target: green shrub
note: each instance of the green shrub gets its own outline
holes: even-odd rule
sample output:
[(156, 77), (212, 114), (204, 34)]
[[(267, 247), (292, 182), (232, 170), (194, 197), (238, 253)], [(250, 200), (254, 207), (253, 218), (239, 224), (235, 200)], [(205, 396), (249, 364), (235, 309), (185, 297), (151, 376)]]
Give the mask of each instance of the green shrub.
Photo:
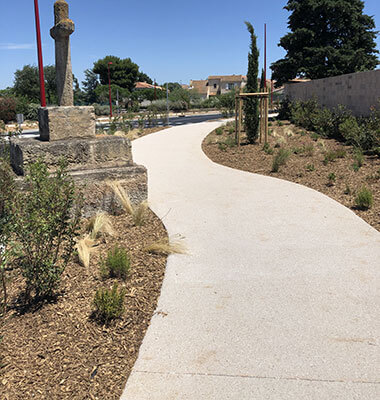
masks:
[(93, 106), (95, 111), (95, 115), (98, 116), (109, 116), (110, 110), (109, 106), (103, 105), (102, 105), (95, 103)]
[(344, 191), (345, 196), (346, 195), (351, 195), (352, 192), (350, 187), (347, 183)]
[(112, 289), (102, 288), (97, 290), (93, 301), (95, 308), (95, 316), (101, 323), (108, 324), (111, 320), (116, 319), (121, 317), (125, 310), (125, 306), (124, 303), (126, 291), (125, 288), (118, 290), (118, 286), (115, 284)]
[(74, 183), (67, 173), (65, 163), (61, 160), (58, 168), (55, 174), (49, 174), (46, 164), (41, 161), (36, 162), (28, 167), (29, 173), (26, 178), (27, 190), (19, 191), (13, 198), (10, 204), (11, 222), (11, 229), (18, 247), (19, 255), (17, 263), (26, 282), (26, 298), (29, 299), (32, 291), (39, 298), (51, 295), (58, 286), (63, 272), (72, 254), (78, 233), (80, 213), (79, 198)]
[(315, 170), (315, 168), (314, 164), (309, 164), (306, 166), (306, 170), (311, 172)]
[(17, 103), (15, 99), (11, 97), (0, 97), (0, 120), (5, 121), (3, 122), (8, 123), (15, 120), (16, 118), (16, 111)]
[(126, 250), (117, 246), (115, 246), (112, 250), (108, 251), (106, 260), (101, 260), (101, 274), (103, 278), (111, 277), (122, 279), (126, 279), (129, 273), (130, 267), (130, 260), (128, 254)]
[(358, 208), (364, 210), (371, 208), (373, 205), (373, 195), (371, 191), (367, 187), (363, 186), (355, 198), (355, 203)]
[(280, 148), (276, 155), (274, 157), (272, 165), (272, 172), (278, 172), (280, 167), (281, 166), (285, 165), (290, 156), (291, 152), (290, 151), (286, 149)]
[(219, 150), (224, 151), (228, 150), (227, 149), (227, 145), (224, 143), (218, 143), (218, 146)]
[(223, 134), (223, 129), (222, 127), (218, 127), (215, 131), (215, 134), (220, 136), (221, 135)]
[(328, 185), (331, 186), (335, 183), (336, 179), (336, 177), (335, 173), (329, 173), (328, 178)]
[(364, 156), (362, 151), (360, 150), (362, 149), (356, 149), (354, 153), (354, 161), (355, 163), (359, 168), (363, 166), (364, 160)]
[(297, 148), (293, 148), (292, 150), (294, 154), (299, 155), (297, 154), (302, 154), (304, 152), (304, 148), (300, 147), (295, 147)]
[(274, 149), (270, 147), (269, 143), (265, 143), (263, 147), (263, 150), (266, 154), (271, 155), (274, 153)]

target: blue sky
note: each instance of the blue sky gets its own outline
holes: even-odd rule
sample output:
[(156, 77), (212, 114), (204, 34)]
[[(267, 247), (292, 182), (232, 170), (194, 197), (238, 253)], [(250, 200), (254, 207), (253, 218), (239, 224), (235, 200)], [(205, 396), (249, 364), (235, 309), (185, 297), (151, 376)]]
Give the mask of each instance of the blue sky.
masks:
[[(68, 0), (70, 7), (70, 16), (76, 25), (76, 30), (71, 39), (73, 72), (82, 82), (84, 69), (93, 67), (93, 62), (107, 55), (114, 55), (124, 58), (129, 57), (139, 65), (141, 69), (158, 82), (173, 81), (188, 83), (190, 79), (205, 79), (208, 75), (225, 74), (245, 74), (247, 69), (247, 54), (249, 46), (249, 36), (243, 21), (248, 20), (254, 25), (257, 34), (262, 63), (263, 55), (263, 24), (267, 22), (268, 32), (268, 74), (270, 63), (282, 57), (285, 53), (277, 45), (280, 39), (287, 31), (287, 22), (288, 12), (282, 9), (287, 0), (260, 1), (256, 0), (235, 0), (234, 2), (222, 0), (194, 0), (185, 2), (176, 0), (143, 0), (137, 1), (115, 0)], [(0, 90), (12, 84), (14, 71), (26, 64), (37, 64), (35, 45), (34, 0), (2, 0), (1, 9), (0, 40)], [(54, 42), (48, 32), (53, 25), (53, 8), (54, 0), (39, 0), (43, 48), (44, 64), (54, 64)], [(365, 0), (365, 13), (375, 16), (376, 26), (380, 27), (380, 0)]]

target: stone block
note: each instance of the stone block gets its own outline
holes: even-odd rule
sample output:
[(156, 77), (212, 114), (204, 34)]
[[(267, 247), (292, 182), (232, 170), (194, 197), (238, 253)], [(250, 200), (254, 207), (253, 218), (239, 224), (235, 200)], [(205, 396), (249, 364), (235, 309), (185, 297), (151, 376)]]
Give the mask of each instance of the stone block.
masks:
[(39, 119), (40, 139), (46, 141), (56, 141), (75, 138), (94, 138), (95, 134), (96, 122), (94, 108), (91, 106), (83, 106), (79, 107), (73, 106), (67, 106), (63, 107), (45, 107), (39, 109)]
[[(134, 164), (130, 166), (93, 169), (73, 171), (69, 173), (77, 187), (82, 193), (83, 203), (82, 216), (86, 218), (94, 215), (98, 212), (103, 211), (112, 214), (118, 214), (123, 212), (122, 205), (108, 184), (111, 181), (118, 181), (126, 191), (130, 199), (132, 204), (137, 204), (147, 199), (147, 169), (143, 166)], [(16, 177), (16, 183), (19, 190), (28, 190), (28, 186), (24, 177)]]
[(68, 171), (114, 167), (122, 167), (133, 164), (130, 139), (122, 137), (111, 136), (91, 139), (71, 139), (62, 141), (50, 142), (45, 142), (38, 139), (20, 138), (16, 138), (12, 139), (10, 148), (11, 164), (13, 169), (17, 175), (25, 175), (27, 165), (34, 162), (39, 159), (43, 159), (47, 164), (50, 171), (54, 171), (58, 165), (60, 158), (64, 157), (68, 161)]

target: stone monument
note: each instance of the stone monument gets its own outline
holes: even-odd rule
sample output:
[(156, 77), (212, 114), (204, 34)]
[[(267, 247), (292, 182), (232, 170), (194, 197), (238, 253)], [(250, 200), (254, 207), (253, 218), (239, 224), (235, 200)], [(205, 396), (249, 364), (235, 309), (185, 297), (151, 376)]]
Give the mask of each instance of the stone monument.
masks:
[(11, 140), (10, 152), (12, 168), (19, 177), (18, 181), (22, 187), (23, 177), (27, 171), (27, 165), (41, 158), (47, 163), (50, 171), (54, 172), (62, 156), (67, 160), (69, 173), (84, 192), (85, 202), (83, 214), (88, 217), (100, 210), (111, 212), (117, 208), (117, 200), (106, 182), (117, 179), (123, 187), (127, 190), (132, 202), (137, 203), (147, 198), (147, 176), (145, 167), (134, 164), (132, 159), (131, 144), (128, 138), (109, 136), (96, 137), (96, 121), (93, 107), (84, 106), (78, 107), (73, 105), (73, 83), (70, 50), (70, 36), (75, 30), (74, 22), (69, 19), (69, 6), (65, 0), (57, 0), (54, 5), (55, 24), (50, 32), (55, 41), (56, 69), (56, 76), (59, 106), (39, 108), (39, 123), (40, 137), (35, 139), (16, 138)]

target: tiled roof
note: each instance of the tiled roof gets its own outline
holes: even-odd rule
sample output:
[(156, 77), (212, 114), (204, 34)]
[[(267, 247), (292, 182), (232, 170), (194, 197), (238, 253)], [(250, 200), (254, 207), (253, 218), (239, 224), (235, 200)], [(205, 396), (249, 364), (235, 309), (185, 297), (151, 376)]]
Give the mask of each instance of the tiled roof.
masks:
[(198, 92), (198, 93), (203, 94), (207, 94), (208, 90), (207, 85), (208, 81), (206, 80), (191, 80), (190, 83), (190, 87)]
[[(154, 89), (155, 87), (153, 84), (150, 84), (146, 82), (138, 82), (135, 84), (135, 88), (138, 89)], [(157, 85), (156, 86), (156, 89), (163, 90), (163, 88)]]
[(209, 76), (208, 79), (211, 80), (220, 80), (223, 82), (240, 82), (246, 80), (246, 76), (242, 75), (224, 75), (226, 76), (221, 75), (219, 76)]

